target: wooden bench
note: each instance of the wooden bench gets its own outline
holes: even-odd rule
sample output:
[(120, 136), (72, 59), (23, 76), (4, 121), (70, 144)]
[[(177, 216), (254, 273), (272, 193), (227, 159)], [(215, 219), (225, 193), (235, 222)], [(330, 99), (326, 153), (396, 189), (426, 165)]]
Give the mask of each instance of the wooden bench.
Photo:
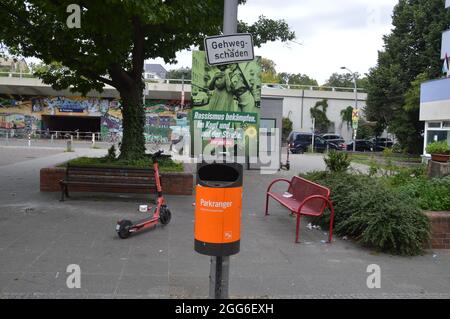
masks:
[[(287, 179), (276, 179), (268, 187), (266, 195), (266, 208), (265, 215), (268, 215), (268, 202), (270, 197), (289, 209), (292, 213), (297, 215), (296, 228), (296, 233), (295, 242), (299, 243), (299, 237), (300, 219), (302, 215), (318, 217), (322, 215), (327, 206), (330, 210), (329, 244), (332, 240), (332, 236), (334, 217), (334, 209), (330, 197), (330, 189), (302, 178), (295, 176), (290, 181)], [(271, 191), (272, 186), (279, 182), (284, 182), (289, 185), (286, 193), (279, 193)]]
[(69, 197), (69, 187), (79, 192), (103, 192), (126, 193), (134, 192), (145, 193), (147, 189), (156, 192), (156, 185), (154, 175), (154, 170), (150, 168), (143, 169), (131, 168), (103, 167), (85, 167), (68, 165), (66, 171), (66, 175), (64, 179), (60, 181), (61, 193), (61, 201), (64, 201), (65, 196)]

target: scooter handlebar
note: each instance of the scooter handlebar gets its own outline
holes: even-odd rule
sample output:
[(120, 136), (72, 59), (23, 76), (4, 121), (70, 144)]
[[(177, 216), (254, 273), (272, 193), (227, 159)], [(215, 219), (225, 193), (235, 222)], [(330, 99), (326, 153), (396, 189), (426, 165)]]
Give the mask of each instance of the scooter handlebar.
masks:
[(164, 152), (163, 150), (160, 150), (152, 154), (152, 157), (157, 157), (161, 156)]

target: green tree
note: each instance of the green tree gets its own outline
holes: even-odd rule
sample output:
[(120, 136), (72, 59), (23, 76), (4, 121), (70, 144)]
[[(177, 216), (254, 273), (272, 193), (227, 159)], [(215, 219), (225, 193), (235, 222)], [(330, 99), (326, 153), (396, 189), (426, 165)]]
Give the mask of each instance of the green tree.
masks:
[(341, 110), (340, 114), (342, 122), (345, 122), (347, 126), (347, 127), (349, 130), (352, 126), (352, 119), (353, 107), (351, 106), (349, 106), (345, 109)]
[(360, 119), (358, 125), (357, 135), (356, 138), (359, 139), (368, 139), (373, 137), (374, 135), (374, 125), (365, 121), (362, 119)]
[(299, 73), (298, 74), (294, 74), (282, 72), (277, 75), (279, 82), (283, 83), (284, 84), (297, 85), (318, 86), (318, 82), (314, 79), (309, 77), (308, 75)]
[(292, 130), (293, 129), (293, 125), (292, 121), (288, 118), (287, 117), (283, 117), (282, 122), (282, 137), (283, 141), (285, 141)]
[(331, 122), (330, 121), (327, 116), (328, 101), (325, 98), (324, 100), (317, 102), (314, 107), (310, 108), (310, 110), (311, 118), (315, 119), (315, 131), (319, 132), (320, 133), (327, 133)]
[[(64, 67), (39, 74), (44, 82), (50, 84), (57, 90), (69, 88), (85, 94), (91, 90), (101, 91), (105, 84), (111, 85), (119, 91), (122, 102), (123, 126), (123, 135), (120, 157), (126, 159), (142, 158), (145, 153), (144, 124), (145, 117), (142, 105), (142, 93), (144, 86), (142, 76), (144, 60), (162, 57), (168, 64), (176, 61), (175, 52), (195, 46), (201, 46), (205, 35), (216, 35), (221, 33), (223, 16), (223, 1), (209, 0), (172, 0), (168, 1), (154, 0), (93, 0), (89, 1), (75, 0), (26, 0), (1, 0), (0, 5), (0, 43), (4, 44), (12, 54), (28, 57), (35, 57), (47, 64), (58, 62)], [(273, 21), (262, 16), (252, 26), (241, 21), (238, 25), (238, 32), (251, 32), (254, 37), (254, 43), (257, 47), (268, 41), (287, 41), (295, 38), (294, 32), (290, 31), (285, 21)], [(81, 28), (69, 28), (67, 22), (69, 15), (66, 11), (69, 4), (79, 4), (81, 11)], [(245, 0), (239, 2), (244, 5)]]
[(261, 72), (262, 82), (265, 83), (279, 83), (279, 81), (276, 74), (277, 74), (275, 69), (276, 65), (274, 61), (270, 59), (265, 58), (261, 58)]
[(182, 68), (172, 69), (174, 70), (169, 70), (166, 77), (169, 79), (182, 79), (183, 75), (186, 80), (190, 80), (191, 78), (191, 72), (192, 74), (191, 68), (187, 67), (180, 67)]
[(405, 94), (405, 102), (404, 109), (407, 111), (412, 111), (416, 110), (421, 107), (420, 106), (420, 90), (421, 84), (429, 79), (428, 75), (425, 73), (420, 73), (412, 83), (411, 87), (408, 90)]
[(378, 130), (387, 127), (390, 132), (394, 133), (402, 147), (411, 153), (421, 153), (423, 145), (423, 124), (419, 120), (419, 97), (418, 93), (420, 81), (440, 77), (442, 62), (440, 58), (440, 52), (442, 31), (450, 28), (450, 11), (444, 9), (444, 0), (400, 0), (394, 9), (393, 16), (393, 31), (384, 37), (384, 50), (379, 52), (377, 66), (371, 69), (368, 78), (368, 95), (367, 106), (365, 110), (368, 120), (378, 122)]
[[(337, 73), (333, 73), (323, 86), (333, 87), (350, 88), (354, 88), (354, 79), (352, 74), (350, 73), (343, 73), (345, 74)], [(368, 82), (367, 78), (363, 77), (358, 73), (356, 73), (356, 78), (357, 88), (364, 88), (367, 86), (367, 82)]]

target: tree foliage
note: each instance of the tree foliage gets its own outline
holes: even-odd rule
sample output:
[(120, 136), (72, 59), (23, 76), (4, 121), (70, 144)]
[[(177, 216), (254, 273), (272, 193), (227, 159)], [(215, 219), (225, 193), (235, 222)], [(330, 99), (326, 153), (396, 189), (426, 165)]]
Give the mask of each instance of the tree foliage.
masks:
[(315, 131), (321, 133), (327, 133), (331, 122), (330, 121), (327, 116), (328, 101), (325, 98), (324, 100), (317, 102), (314, 107), (310, 108), (310, 112), (312, 119), (315, 119)]
[(274, 61), (270, 59), (266, 58), (262, 58), (262, 79), (263, 83), (277, 83), (295, 85), (299, 85), (318, 86), (318, 82), (314, 79), (309, 77), (308, 75), (299, 73), (297, 74), (283, 72), (277, 73), (276, 69), (276, 65)]
[(291, 120), (289, 118), (285, 117), (283, 117), (282, 122), (282, 139), (283, 141), (287, 139), (288, 135), (289, 135), (293, 128), (293, 124)]
[[(323, 86), (333, 87), (352, 88), (354, 87), (354, 81), (353, 74), (349, 73), (343, 73), (345, 74), (337, 73), (333, 73)], [(367, 85), (367, 78), (363, 77), (358, 73), (356, 73), (356, 80), (357, 88), (365, 88)]]
[(309, 77), (308, 75), (299, 73), (298, 74), (294, 74), (283, 72), (278, 74), (278, 78), (280, 82), (281, 83), (293, 85), (303, 85), (314, 86), (318, 86), (318, 82), (314, 79)]
[(182, 79), (184, 75), (184, 79), (186, 79), (190, 80), (191, 78), (191, 68), (187, 67), (180, 67), (182, 68), (172, 69), (174, 70), (169, 70), (166, 77), (169, 79)]
[(352, 125), (352, 119), (353, 107), (351, 106), (349, 106), (345, 109), (341, 110), (340, 114), (342, 122), (347, 124), (347, 129), (350, 129)]
[(420, 82), (439, 77), (441, 73), (440, 49), (442, 32), (450, 27), (450, 11), (444, 9), (444, 0), (400, 0), (394, 9), (393, 16), (393, 31), (384, 37), (384, 50), (379, 52), (377, 66), (371, 69), (369, 74), (367, 107), (365, 111), (369, 120), (377, 121), (381, 127), (387, 127), (398, 139), (402, 147), (413, 153), (420, 153), (423, 145), (423, 124), (419, 120), (419, 104), (418, 93)]
[(270, 59), (266, 58), (262, 58), (261, 61), (261, 72), (262, 82), (265, 83), (278, 83), (278, 80), (276, 74), (276, 65), (274, 61)]
[[(69, 89), (85, 94), (93, 89), (101, 91), (105, 84), (111, 85), (119, 91), (122, 101), (123, 125), (124, 130), (120, 158), (141, 158), (145, 153), (145, 141), (143, 132), (145, 117), (142, 105), (142, 94), (143, 86), (142, 73), (144, 60), (162, 57), (166, 63), (176, 62), (176, 52), (195, 46), (201, 46), (205, 36), (221, 34), (223, 15), (223, 1), (211, 0), (163, 0), (93, 0), (89, 1), (75, 0), (29, 0), (25, 2), (18, 0), (1, 0), (0, 5), (0, 43), (4, 44), (11, 53), (26, 57), (35, 57), (50, 65), (55, 62), (61, 64), (61, 68), (50, 68), (49, 72), (40, 74), (44, 82), (50, 84), (56, 89)], [(253, 34), (257, 47), (268, 41), (285, 41), (295, 39), (295, 34), (289, 28), (285, 21), (273, 21), (262, 16), (252, 26), (240, 21), (238, 28), (238, 32), (249, 32)], [(78, 4), (81, 8), (81, 28), (69, 28), (66, 23), (69, 15), (66, 8), (71, 4)]]

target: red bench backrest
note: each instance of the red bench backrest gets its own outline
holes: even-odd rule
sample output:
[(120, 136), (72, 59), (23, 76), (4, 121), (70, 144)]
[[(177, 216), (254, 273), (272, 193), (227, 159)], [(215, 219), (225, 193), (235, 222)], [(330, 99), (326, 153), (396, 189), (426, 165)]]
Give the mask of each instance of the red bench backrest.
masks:
[[(325, 187), (302, 178), (297, 176), (294, 176), (291, 181), (290, 188), (289, 186), (288, 192), (292, 194), (295, 199), (300, 202), (304, 200), (308, 197), (314, 195), (321, 195), (329, 199), (330, 194), (330, 190)], [(313, 199), (307, 202), (307, 207), (317, 212), (321, 212), (325, 209), (326, 205), (325, 201), (318, 199)]]

